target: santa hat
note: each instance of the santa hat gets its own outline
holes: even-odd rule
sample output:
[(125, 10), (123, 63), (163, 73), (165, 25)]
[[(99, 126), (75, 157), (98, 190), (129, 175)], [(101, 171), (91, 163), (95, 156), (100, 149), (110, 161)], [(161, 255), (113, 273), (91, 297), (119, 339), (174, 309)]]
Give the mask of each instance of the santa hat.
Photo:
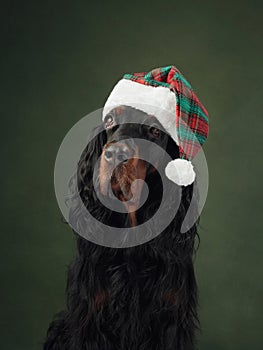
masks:
[(112, 109), (121, 105), (131, 106), (156, 117), (166, 131), (173, 139), (179, 147), (179, 158), (168, 163), (165, 170), (166, 176), (172, 181), (180, 185), (187, 186), (194, 182), (195, 178), (195, 173), (191, 161), (195, 156), (207, 138), (209, 128), (208, 123), (208, 113), (195, 94), (191, 86), (175, 66), (166, 66), (168, 67), (157, 68), (147, 72), (129, 74), (125, 74), (121, 80), (114, 87), (105, 104), (103, 111), (103, 119)]

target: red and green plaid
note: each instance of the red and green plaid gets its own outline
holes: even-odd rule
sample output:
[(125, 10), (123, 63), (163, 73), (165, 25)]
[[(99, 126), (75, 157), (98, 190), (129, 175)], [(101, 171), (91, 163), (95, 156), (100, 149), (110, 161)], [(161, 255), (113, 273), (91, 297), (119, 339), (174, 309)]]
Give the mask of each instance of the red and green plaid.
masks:
[(129, 74), (125, 74), (123, 78), (137, 82), (146, 85), (158, 87), (159, 86), (167, 87), (176, 94), (176, 114), (175, 123), (178, 135), (180, 154), (180, 158), (185, 158), (191, 161), (207, 138), (209, 127), (208, 113), (194, 92), (191, 86), (175, 66), (168, 66), (155, 69), (149, 72), (145, 72)]

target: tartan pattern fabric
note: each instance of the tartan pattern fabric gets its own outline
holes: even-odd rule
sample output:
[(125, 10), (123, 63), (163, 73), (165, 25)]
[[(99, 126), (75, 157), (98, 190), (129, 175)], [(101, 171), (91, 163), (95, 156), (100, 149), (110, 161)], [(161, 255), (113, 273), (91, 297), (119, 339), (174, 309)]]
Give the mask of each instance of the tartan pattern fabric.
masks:
[(176, 107), (175, 126), (177, 130), (179, 142), (180, 158), (190, 160), (192, 160), (199, 150), (207, 138), (209, 127), (208, 113), (204, 106), (203, 106), (194, 92), (191, 86), (175, 66), (169, 66), (165, 67), (157, 68), (149, 72), (145, 72), (129, 74), (125, 74), (122, 78), (131, 80), (138, 83), (155, 87), (162, 86), (168, 88), (176, 94)]

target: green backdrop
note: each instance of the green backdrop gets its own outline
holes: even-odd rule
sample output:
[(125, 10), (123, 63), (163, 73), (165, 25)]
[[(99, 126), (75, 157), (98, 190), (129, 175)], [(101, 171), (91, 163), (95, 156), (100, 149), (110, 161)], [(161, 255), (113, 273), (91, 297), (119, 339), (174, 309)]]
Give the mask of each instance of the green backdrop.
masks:
[(69, 228), (62, 223), (53, 188), (53, 169), (57, 150), (67, 131), (84, 115), (103, 106), (108, 93), (123, 73), (148, 70), (156, 67), (173, 64), (179, 68), (194, 87), (199, 97), (210, 113), (210, 134), (205, 148), (210, 174), (209, 196), (202, 214), (201, 245), (196, 258), (196, 269), (200, 292), (200, 316), (202, 324), (202, 333), (199, 338), (199, 350), (262, 350), (263, 295), (262, 270), (263, 265), (261, 221), (262, 215), (262, 157), (260, 153), (262, 130), (262, 19), (263, 1), (138, 1), (124, 2), (52, 1), (41, 1), (9, 1), (2, 7), (1, 82), (1, 155), (2, 161), (1, 236), (1, 350), (27, 350), (40, 349), (48, 325), (54, 313), (64, 308), (65, 298), (66, 269), (75, 252), (74, 240)]

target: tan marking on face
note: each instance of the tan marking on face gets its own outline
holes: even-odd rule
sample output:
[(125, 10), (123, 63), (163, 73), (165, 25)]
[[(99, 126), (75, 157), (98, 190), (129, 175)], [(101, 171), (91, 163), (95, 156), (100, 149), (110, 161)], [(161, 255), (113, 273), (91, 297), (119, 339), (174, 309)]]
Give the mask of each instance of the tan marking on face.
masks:
[[(128, 185), (131, 186), (132, 181), (139, 179), (141, 180), (145, 180), (146, 174), (146, 168), (147, 170), (146, 162), (143, 160), (139, 159), (139, 150), (137, 146), (134, 157), (135, 155), (135, 158), (130, 159), (130, 160), (127, 165), (127, 172), (128, 174), (132, 174), (131, 179), (131, 183)], [(131, 227), (132, 226), (136, 226), (137, 222), (136, 214), (136, 210), (140, 207), (139, 206), (140, 201), (139, 201), (142, 189), (143, 183), (142, 181), (136, 182), (135, 188), (134, 186), (133, 188), (133, 192), (132, 196), (139, 200), (131, 204), (129, 202), (125, 201), (123, 203), (129, 213), (128, 214), (129, 219)]]
[[(133, 193), (131, 193), (131, 185), (135, 179), (145, 180), (147, 167), (146, 162), (143, 160), (139, 159), (139, 150), (137, 146), (134, 155), (135, 158), (131, 158), (127, 163), (120, 165), (121, 168), (116, 168), (113, 173), (115, 177), (115, 179), (111, 181), (110, 176), (111, 170), (111, 166), (107, 162), (104, 157), (104, 153), (107, 148), (109, 144), (103, 150), (101, 159), (99, 172), (100, 188), (101, 193), (106, 196), (108, 192), (108, 186), (111, 186), (113, 191), (121, 193), (118, 196), (127, 210), (130, 223), (131, 226), (135, 226), (137, 222), (136, 215), (136, 211), (139, 207), (141, 191), (142, 191), (143, 182), (141, 181), (136, 182), (133, 186)], [(134, 201), (133, 203), (129, 203), (129, 199), (133, 197)]]

